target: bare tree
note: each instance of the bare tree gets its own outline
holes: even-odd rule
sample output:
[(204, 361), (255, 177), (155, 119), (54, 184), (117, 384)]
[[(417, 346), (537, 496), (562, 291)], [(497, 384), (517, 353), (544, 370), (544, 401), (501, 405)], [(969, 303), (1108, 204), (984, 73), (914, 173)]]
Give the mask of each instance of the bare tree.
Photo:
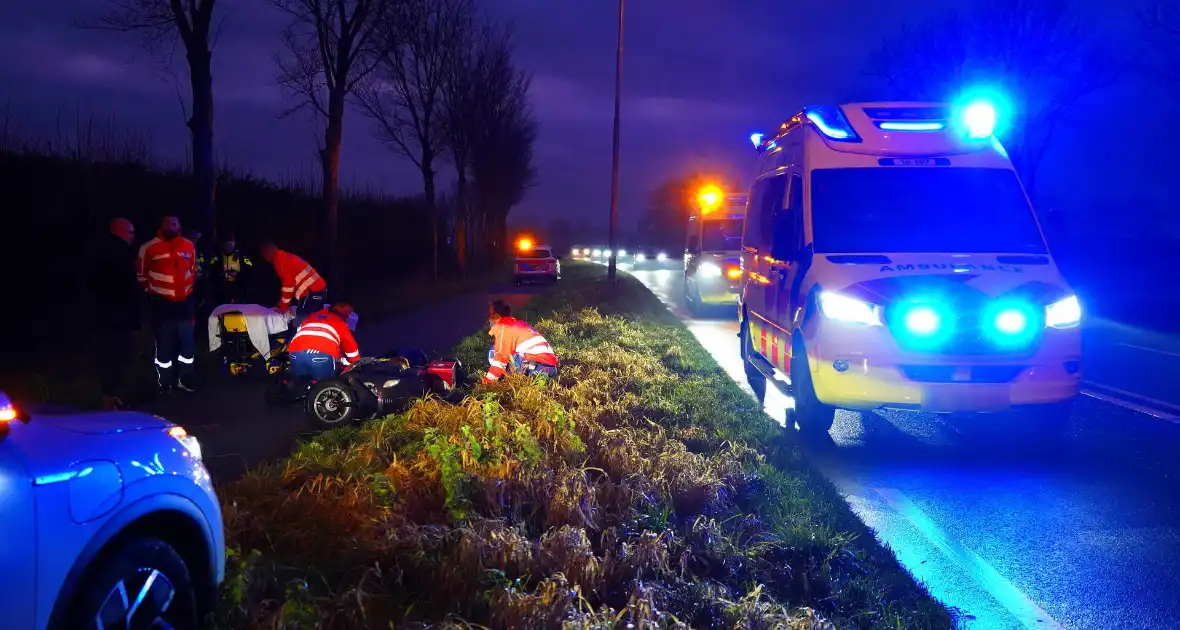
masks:
[(905, 29), (899, 36), (886, 42), (872, 59), (867, 74), (883, 80), (894, 94), (904, 98), (944, 101), (973, 84), (1000, 86), (1013, 102), (1011, 133), (1005, 141), (1028, 189), (1033, 190), (1039, 165), (1050, 144), (1057, 125), (1075, 113), (1087, 97), (1118, 82), (1128, 67), (1127, 59), (1121, 56), (1098, 35), (1096, 29), (1081, 18), (1069, 0), (988, 0), (969, 10), (955, 10), (925, 24)]
[(187, 122), (191, 135), (192, 168), (196, 187), (196, 221), (200, 231), (215, 234), (214, 207), (216, 176), (213, 149), (213, 127), (214, 105), (211, 69), (215, 0), (109, 0), (110, 10), (96, 19), (79, 23), (84, 27), (139, 35), (145, 48), (158, 54), (173, 50), (177, 39), (184, 45), (188, 67), (192, 102), (191, 115)]
[(1180, 0), (1148, 0), (1135, 9), (1147, 43), (1154, 54), (1144, 55), (1146, 70), (1169, 82), (1180, 82)]
[(486, 26), (472, 32), (451, 60), (443, 93), (442, 132), (447, 157), (456, 172), (456, 206), (455, 237), (458, 268), (465, 274), (468, 268), (468, 252), (471, 247), (469, 237), (472, 219), (469, 183), (474, 149), (481, 133), (481, 102), (494, 91), (494, 84), (509, 74), (504, 70), (511, 67), (511, 41), (507, 30)]
[(433, 227), (434, 257), (432, 271), (436, 280), (438, 275), (439, 222), (437, 217), (436, 162), (444, 152), (443, 130), (445, 93), (449, 71), (464, 53), (464, 46), (475, 24), (473, 0), (401, 0), (389, 5), (380, 22), (375, 71), (362, 89), (357, 91), (357, 100), (376, 124), (377, 137), (389, 147), (411, 160), (421, 173), (427, 210)]
[(492, 237), (486, 261), (491, 267), (498, 264), (507, 251), (507, 216), (512, 207), (521, 201), (526, 191), (535, 184), (536, 174), (533, 164), (533, 148), (537, 135), (537, 124), (528, 97), (532, 76), (515, 68), (510, 59), (503, 58), (493, 65), (475, 91), (474, 126), (477, 132), (471, 144), (471, 170), (474, 181), (476, 208), (482, 223), (479, 231)]
[(277, 80), (296, 102), (283, 115), (309, 109), (325, 120), (324, 142), (319, 151), (322, 174), (322, 203), (323, 241), (330, 283), (338, 288), (341, 272), (338, 244), (339, 170), (346, 100), (371, 73), (376, 61), (375, 48), (380, 20), (393, 0), (269, 0), (271, 5), (289, 17), (282, 34), (285, 51), (275, 57), (278, 68)]

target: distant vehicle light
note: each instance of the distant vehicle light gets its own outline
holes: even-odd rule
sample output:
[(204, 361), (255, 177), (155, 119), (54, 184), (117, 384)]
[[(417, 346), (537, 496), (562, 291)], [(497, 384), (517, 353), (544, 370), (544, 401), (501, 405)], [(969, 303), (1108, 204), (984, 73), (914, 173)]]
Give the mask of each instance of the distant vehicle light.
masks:
[(520, 238), (517, 245), (519, 251), (525, 251), (529, 250), (533, 248), (533, 241), (528, 238)]
[(619, 249), (617, 253), (617, 256), (622, 257), (626, 256), (626, 250), (624, 249)]
[(964, 108), (962, 114), (963, 124), (967, 131), (969, 137), (973, 139), (984, 139), (994, 135), (997, 121), (997, 114), (994, 106), (985, 102), (974, 102)]
[(667, 259), (667, 255), (663, 252), (661, 252), (657, 254), (657, 261), (664, 261)]
[(594, 257), (601, 257), (603, 253), (602, 250), (598, 249), (594, 249), (592, 253), (593, 258)]
[(698, 193), (697, 197), (702, 213), (708, 213), (714, 211), (720, 207), (724, 199), (724, 191), (718, 186), (714, 184), (705, 184)]
[(637, 255), (636, 253), (635, 260), (638, 262), (642, 262), (646, 261), (646, 255), (642, 253), (638, 253)]
[(606, 258), (612, 257), (612, 251), (610, 250), (605, 250), (604, 249), (603, 254)]

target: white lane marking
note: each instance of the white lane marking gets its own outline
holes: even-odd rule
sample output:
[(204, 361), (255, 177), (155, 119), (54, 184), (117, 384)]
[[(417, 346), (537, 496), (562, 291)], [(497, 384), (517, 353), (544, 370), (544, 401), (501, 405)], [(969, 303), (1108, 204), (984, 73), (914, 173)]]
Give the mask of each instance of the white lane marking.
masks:
[(1026, 628), (1064, 630), (1065, 626), (1054, 619), (1030, 598), (978, 555), (955, 540), (935, 524), (933, 520), (899, 490), (888, 488), (873, 488), (894, 510), (917, 528), (925, 537), (971, 577)]
[(1142, 346), (1132, 344), (1118, 343), (1116, 345), (1127, 348), (1153, 353), (1179, 358), (1180, 358), (1180, 353), (1178, 353)]
[(1105, 402), (1173, 423), (1180, 424), (1180, 406), (1158, 400), (1132, 392), (1093, 382), (1083, 381), (1085, 388), (1081, 390), (1082, 394)]

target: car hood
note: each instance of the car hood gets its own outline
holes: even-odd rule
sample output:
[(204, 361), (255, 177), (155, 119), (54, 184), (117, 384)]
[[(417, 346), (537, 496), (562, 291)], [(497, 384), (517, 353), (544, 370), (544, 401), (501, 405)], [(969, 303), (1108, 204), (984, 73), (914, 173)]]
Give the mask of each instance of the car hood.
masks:
[(36, 415), (30, 421), (81, 434), (96, 435), (165, 428), (173, 424), (164, 418), (140, 412), (90, 412), (88, 413)]

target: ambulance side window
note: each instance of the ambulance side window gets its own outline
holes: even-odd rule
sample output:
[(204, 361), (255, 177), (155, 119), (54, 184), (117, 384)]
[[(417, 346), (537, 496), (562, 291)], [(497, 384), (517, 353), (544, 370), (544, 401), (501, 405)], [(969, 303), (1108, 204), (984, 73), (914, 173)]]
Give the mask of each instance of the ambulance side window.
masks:
[(758, 228), (757, 246), (760, 251), (767, 252), (773, 248), (775, 232), (775, 219), (783, 207), (784, 198), (787, 180), (784, 175), (762, 180), (759, 185), (764, 187), (759, 199), (757, 211), (759, 216), (757, 218)]
[(743, 246), (757, 250), (761, 246), (760, 233), (760, 220), (761, 214), (759, 210), (761, 197), (765, 189), (764, 180), (756, 182), (749, 193), (746, 212), (746, 220), (743, 226)]
[(795, 260), (801, 247), (801, 219), (803, 208), (803, 182), (801, 176), (794, 174), (790, 177), (788, 204), (786, 208), (774, 214), (776, 218), (774, 225), (774, 241), (771, 255), (776, 259), (787, 261)]

